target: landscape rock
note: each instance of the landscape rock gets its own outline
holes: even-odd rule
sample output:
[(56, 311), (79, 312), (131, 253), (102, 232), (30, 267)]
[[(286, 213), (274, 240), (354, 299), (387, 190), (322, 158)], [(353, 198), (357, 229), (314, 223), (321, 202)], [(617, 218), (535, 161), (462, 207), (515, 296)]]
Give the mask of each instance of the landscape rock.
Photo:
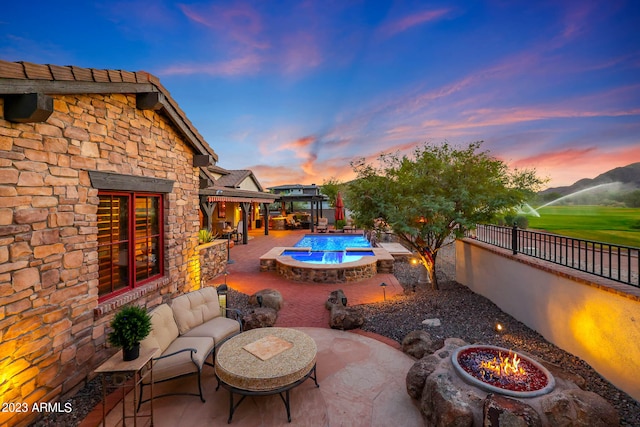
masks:
[(278, 312), (282, 308), (283, 304), (283, 299), (281, 294), (279, 291), (272, 289), (264, 289), (257, 292), (249, 297), (249, 303), (254, 306), (257, 306), (271, 308)]
[(534, 408), (524, 402), (501, 395), (497, 394), (489, 394), (484, 402), (483, 415), (483, 427), (542, 427), (542, 422), (540, 417)]
[(411, 367), (407, 374), (406, 381), (407, 392), (413, 399), (420, 400), (424, 389), (426, 380), (435, 370), (440, 363), (440, 359), (434, 355), (429, 355), (419, 360)]
[(549, 395), (542, 401), (542, 407), (551, 425), (556, 426), (579, 427), (598, 427), (615, 426), (619, 425), (619, 415), (611, 405), (604, 399), (595, 393), (579, 389), (573, 389)]
[(333, 329), (348, 330), (359, 328), (364, 324), (364, 317), (360, 311), (342, 306), (343, 305), (335, 304), (331, 309), (329, 326)]
[(347, 298), (343, 291), (344, 290), (339, 289), (331, 292), (329, 297), (324, 306), (329, 310), (330, 310), (336, 305), (347, 307)]
[(258, 307), (251, 310), (243, 316), (243, 328), (246, 332), (248, 330), (266, 327), (270, 327), (274, 325), (277, 319), (277, 312), (275, 309), (268, 307)]
[(432, 354), (443, 346), (443, 340), (434, 340), (429, 333), (423, 330), (415, 330), (406, 335), (402, 342), (402, 351), (412, 357), (417, 359), (421, 359), (426, 355)]
[(441, 326), (441, 322), (440, 319), (436, 318), (432, 318), (434, 319), (426, 319), (421, 322), (424, 325), (428, 327), (437, 327)]
[(443, 371), (439, 371), (432, 374), (427, 378), (424, 391), (420, 405), (421, 410), (427, 425), (435, 427), (472, 427), (474, 421), (473, 412), (465, 397), (456, 386), (452, 383), (450, 375)]

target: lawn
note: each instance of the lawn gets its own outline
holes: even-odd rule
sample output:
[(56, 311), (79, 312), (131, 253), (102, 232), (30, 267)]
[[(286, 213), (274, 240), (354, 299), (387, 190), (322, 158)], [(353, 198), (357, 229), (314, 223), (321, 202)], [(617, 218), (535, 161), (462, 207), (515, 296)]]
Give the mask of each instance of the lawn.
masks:
[(539, 210), (540, 217), (528, 215), (530, 229), (544, 230), (551, 233), (564, 235), (578, 238), (628, 246), (640, 247), (640, 208), (620, 208), (614, 207), (582, 205), (583, 206), (547, 206)]

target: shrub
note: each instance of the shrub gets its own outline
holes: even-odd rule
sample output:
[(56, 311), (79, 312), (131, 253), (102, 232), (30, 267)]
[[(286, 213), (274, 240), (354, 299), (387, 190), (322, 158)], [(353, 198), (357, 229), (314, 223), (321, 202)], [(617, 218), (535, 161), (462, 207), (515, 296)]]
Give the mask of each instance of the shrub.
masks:
[(133, 348), (134, 344), (138, 343), (142, 340), (147, 337), (151, 330), (151, 318), (144, 308), (136, 306), (126, 306), (121, 309), (114, 317), (110, 325), (112, 329), (108, 336), (108, 342), (115, 347), (121, 347), (127, 349)]

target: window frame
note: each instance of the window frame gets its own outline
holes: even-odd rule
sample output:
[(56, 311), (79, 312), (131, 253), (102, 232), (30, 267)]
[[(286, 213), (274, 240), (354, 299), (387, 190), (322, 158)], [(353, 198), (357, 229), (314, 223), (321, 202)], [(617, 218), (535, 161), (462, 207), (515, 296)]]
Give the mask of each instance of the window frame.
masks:
[[(164, 254), (164, 208), (165, 196), (163, 193), (134, 191), (119, 191), (99, 190), (98, 197), (126, 197), (128, 201), (127, 212), (127, 260), (127, 265), (134, 268), (128, 268), (127, 280), (128, 285), (116, 290), (100, 295), (100, 289), (98, 289), (98, 302), (102, 302), (131, 291), (148, 283), (163, 277), (165, 261)], [(158, 241), (157, 266), (158, 272), (141, 279), (137, 279), (136, 259), (137, 243), (142, 239), (151, 240), (156, 237)], [(141, 237), (136, 235), (136, 198), (157, 198), (157, 234), (151, 234), (147, 233)], [(113, 240), (113, 233), (110, 233), (110, 242), (101, 244), (98, 236), (98, 252), (105, 246), (113, 246), (121, 244), (123, 240)], [(114, 269), (114, 260), (111, 256), (110, 265), (110, 270)], [(114, 287), (113, 276), (111, 276), (111, 290)], [(98, 274), (100, 280), (101, 269), (99, 267)], [(151, 217), (146, 214), (145, 219)], [(99, 263), (100, 265), (100, 259), (98, 255)]]

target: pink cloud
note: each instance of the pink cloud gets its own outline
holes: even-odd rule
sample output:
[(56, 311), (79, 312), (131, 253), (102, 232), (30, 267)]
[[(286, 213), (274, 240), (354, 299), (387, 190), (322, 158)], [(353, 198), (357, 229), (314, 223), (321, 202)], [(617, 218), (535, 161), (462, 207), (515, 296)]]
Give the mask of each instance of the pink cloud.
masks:
[(262, 60), (259, 56), (250, 54), (242, 57), (238, 57), (225, 61), (205, 64), (199, 63), (187, 63), (170, 66), (159, 71), (159, 75), (184, 75), (201, 74), (213, 76), (227, 76), (248, 75), (253, 74), (259, 71), (262, 64)]
[(182, 4), (179, 7), (187, 17), (193, 21), (216, 31), (220, 37), (234, 41), (242, 45), (246, 48), (255, 49), (264, 49), (270, 47), (261, 36), (264, 30), (261, 16), (254, 8), (247, 4), (239, 3), (227, 8), (217, 5), (212, 6), (206, 9), (194, 7)]
[(640, 145), (628, 147), (620, 147), (612, 149), (594, 146), (582, 148), (570, 148), (562, 150), (546, 152), (523, 158), (510, 162), (510, 166), (525, 169), (536, 169), (539, 176), (553, 177), (547, 187), (553, 187), (570, 185), (583, 178), (594, 178), (598, 175), (617, 167), (623, 166), (640, 161)]
[(427, 10), (418, 12), (386, 23), (380, 28), (380, 32), (387, 37), (390, 37), (402, 32), (406, 31), (416, 26), (429, 22), (438, 20), (449, 13), (450, 9), (440, 9), (438, 10)]
[(279, 61), (285, 73), (290, 74), (318, 67), (323, 61), (322, 53), (317, 40), (313, 33), (302, 31), (301, 31), (284, 36), (282, 40), (283, 48)]

